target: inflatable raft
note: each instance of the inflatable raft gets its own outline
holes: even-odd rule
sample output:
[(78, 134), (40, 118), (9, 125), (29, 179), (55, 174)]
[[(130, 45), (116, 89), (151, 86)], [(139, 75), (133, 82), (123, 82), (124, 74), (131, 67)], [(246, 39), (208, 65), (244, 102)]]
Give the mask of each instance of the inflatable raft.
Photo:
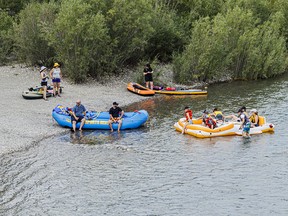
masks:
[(172, 88), (170, 88), (174, 90), (154, 90), (154, 92), (158, 94), (175, 95), (206, 95), (209, 93), (206, 90), (196, 89), (183, 90), (179, 90)]
[(137, 94), (144, 96), (152, 96), (156, 93), (154, 91), (143, 86), (137, 83), (130, 82), (129, 84), (128, 82), (127, 89), (130, 91)]
[[(193, 124), (187, 125), (185, 133), (194, 136), (198, 138), (207, 138), (223, 136), (227, 136), (238, 135), (242, 136), (242, 129), (240, 129), (241, 122), (228, 122), (218, 126), (217, 128), (213, 129), (211, 129), (203, 125), (202, 124), (202, 119), (193, 119)], [(266, 121), (265, 117), (261, 116), (259, 116), (259, 125), (258, 127), (254, 127), (250, 129), (250, 135), (259, 134), (267, 132), (273, 132), (274, 130), (274, 125), (270, 123), (266, 123)], [(185, 118), (181, 118), (179, 121), (174, 124), (175, 129), (181, 133), (185, 123)]]
[[(110, 128), (108, 124), (108, 121), (110, 118), (109, 112), (104, 112), (88, 111), (86, 115), (86, 120), (83, 129), (99, 129), (110, 130)], [(141, 126), (147, 121), (149, 116), (147, 111), (143, 110), (138, 111), (130, 112), (125, 112), (122, 119), (122, 124), (120, 129), (122, 130), (131, 129), (137, 128)], [(71, 116), (69, 113), (68, 108), (66, 108), (60, 105), (58, 105), (53, 109), (52, 114), (52, 116), (60, 126), (70, 128), (72, 128)], [(116, 124), (112, 124), (113, 128), (113, 129), (117, 130), (118, 126), (118, 123), (114, 123)], [(77, 123), (75, 128), (79, 128), (80, 124), (81, 123)]]
[[(43, 98), (43, 90), (40, 90), (36, 91), (23, 91), (22, 93), (22, 97), (26, 99), (39, 99)], [(52, 92), (47, 91), (46, 96), (47, 97), (51, 97), (53, 94), (53, 89)]]
[[(34, 87), (28, 88), (28, 91), (23, 91), (22, 94), (23, 98), (28, 99), (42, 99), (43, 97), (43, 89), (40, 85), (40, 87), (36, 86), (37, 87), (32, 88)], [(53, 96), (53, 86), (47, 86), (47, 90), (46, 97), (49, 97)], [(63, 91), (63, 87), (60, 87), (60, 93), (64, 92)]]

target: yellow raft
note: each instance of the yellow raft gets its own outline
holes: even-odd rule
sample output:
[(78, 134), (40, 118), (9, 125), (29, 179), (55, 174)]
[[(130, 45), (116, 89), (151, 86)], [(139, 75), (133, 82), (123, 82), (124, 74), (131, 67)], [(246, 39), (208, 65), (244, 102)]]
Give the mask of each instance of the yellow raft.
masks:
[(192, 89), (188, 90), (176, 90), (174, 91), (170, 90), (172, 91), (164, 90), (154, 90), (154, 92), (158, 94), (175, 95), (206, 95), (209, 93), (205, 90), (197, 89)]
[[(240, 129), (241, 123), (239, 122), (228, 122), (218, 126), (217, 128), (213, 129), (211, 129), (203, 125), (202, 124), (202, 119), (193, 119), (193, 124), (189, 124), (186, 128), (185, 134), (186, 133), (193, 136), (194, 136), (198, 138), (207, 138), (223, 136), (242, 135), (242, 129)], [(265, 117), (261, 116), (259, 116), (259, 125), (258, 127), (254, 127), (250, 129), (250, 135), (259, 134), (266, 132), (273, 132), (274, 130), (274, 125), (270, 123), (266, 123), (266, 121)], [(182, 132), (186, 119), (182, 117), (179, 121), (174, 124), (174, 126), (177, 131)]]

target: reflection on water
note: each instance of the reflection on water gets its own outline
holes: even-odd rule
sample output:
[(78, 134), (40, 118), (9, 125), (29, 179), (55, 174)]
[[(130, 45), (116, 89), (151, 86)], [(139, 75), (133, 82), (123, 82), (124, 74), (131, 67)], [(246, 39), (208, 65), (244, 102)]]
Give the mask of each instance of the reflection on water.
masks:
[(78, 131), (74, 133), (71, 132), (70, 134), (70, 138), (69, 140), (67, 135), (61, 137), (61, 140), (68, 142), (70, 142), (73, 144), (90, 144), (95, 145), (99, 144), (112, 143), (116, 141), (114, 140), (118, 140), (121, 138), (121, 134), (116, 132), (110, 133), (112, 132), (107, 133), (100, 132), (82, 131)]
[[(145, 109), (149, 112), (150, 118), (146, 125), (138, 129), (118, 132), (102, 131), (86, 131), (73, 133), (69, 131), (65, 134), (55, 138), (43, 141), (26, 151), (13, 153), (0, 158), (0, 215), (288, 215), (287, 178), (288, 139), (286, 123), (288, 119), (286, 113), (288, 98), (288, 78), (285, 76), (275, 80), (227, 83), (212, 86), (208, 88), (209, 96), (159, 96), (125, 107), (125, 111)], [(196, 117), (206, 108), (212, 110), (215, 106), (229, 114), (235, 113), (239, 107), (244, 105), (249, 109), (255, 108), (271, 122), (275, 124), (275, 133), (256, 135), (247, 140), (239, 136), (198, 139), (188, 135), (182, 135), (174, 130), (173, 125), (183, 114), (183, 109), (187, 104), (192, 108)]]

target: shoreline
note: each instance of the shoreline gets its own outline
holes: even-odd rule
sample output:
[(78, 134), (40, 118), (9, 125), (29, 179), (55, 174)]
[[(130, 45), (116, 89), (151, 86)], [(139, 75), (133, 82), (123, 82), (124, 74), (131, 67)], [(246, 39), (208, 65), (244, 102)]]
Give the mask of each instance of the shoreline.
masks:
[(6, 154), (24, 149), (29, 147), (45, 138), (56, 136), (65, 130), (56, 123), (51, 114), (54, 107), (58, 104), (71, 107), (75, 105), (76, 100), (80, 99), (87, 110), (106, 111), (111, 107), (113, 102), (117, 101), (120, 107), (126, 106), (132, 103), (147, 99), (148, 98), (131, 93), (126, 89), (129, 77), (116, 77), (113, 82), (104, 85), (94, 81), (84, 84), (70, 84), (65, 78), (60, 85), (64, 87), (62, 97), (49, 97), (47, 102), (42, 99), (29, 100), (22, 98), (22, 92), (30, 87), (40, 86), (40, 76), (38, 68), (26, 67), (19, 65), (15, 66), (0, 66), (0, 83), (2, 90), (1, 102), (0, 106), (3, 111), (2, 116), (2, 123), (0, 127), (1, 136), (0, 145), (0, 155)]

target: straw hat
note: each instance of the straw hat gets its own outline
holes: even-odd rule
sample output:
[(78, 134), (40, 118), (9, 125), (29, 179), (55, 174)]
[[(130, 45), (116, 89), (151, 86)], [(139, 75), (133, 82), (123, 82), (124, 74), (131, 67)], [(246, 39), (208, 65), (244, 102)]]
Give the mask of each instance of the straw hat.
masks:
[(58, 63), (54, 63), (54, 67), (59, 67), (60, 65)]

